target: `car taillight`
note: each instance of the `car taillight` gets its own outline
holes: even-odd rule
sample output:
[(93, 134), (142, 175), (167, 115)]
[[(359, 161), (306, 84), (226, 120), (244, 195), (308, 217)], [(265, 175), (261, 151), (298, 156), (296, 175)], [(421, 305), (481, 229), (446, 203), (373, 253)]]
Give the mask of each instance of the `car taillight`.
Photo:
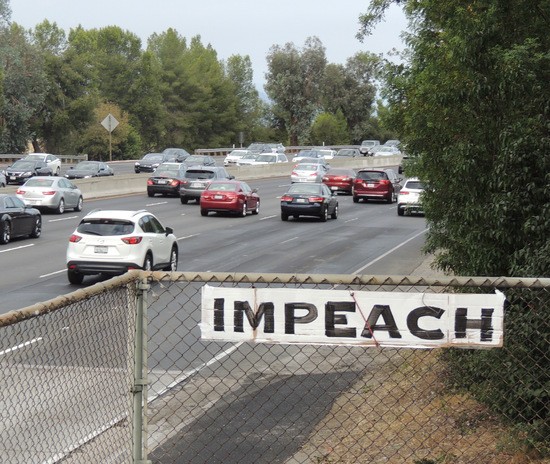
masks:
[(75, 234), (72, 234), (69, 239), (69, 242), (74, 243), (75, 243), (79, 242), (82, 238), (82, 237)]
[(315, 172), (313, 172), (308, 175), (310, 176), (317, 176), (317, 173)]
[(324, 178), (323, 176), (322, 181), (325, 182), (329, 181), (329, 178), (325, 177)]
[(142, 237), (140, 236), (134, 236), (130, 237), (127, 237), (121, 238), (122, 241), (127, 244), (131, 245), (138, 244), (142, 241)]
[(180, 183), (182, 185), (187, 185), (189, 182), (186, 180), (181, 180)]
[(17, 189), (16, 192), (16, 194), (20, 194), (20, 195), (25, 193), (25, 191), (20, 189)]
[(171, 186), (174, 187), (178, 186), (180, 182), (176, 179), (172, 179), (170, 183)]
[(288, 195), (284, 195), (281, 197), (281, 201), (290, 202), (293, 200), (293, 197)]
[(320, 196), (313, 196), (308, 198), (309, 202), (314, 203), (322, 203), (324, 200), (324, 198)]
[(57, 193), (54, 191), (43, 191), (42, 194), (45, 195), (54, 195)]
[(410, 193), (409, 191), (401, 190), (399, 194), (402, 195), (406, 195)]
[(389, 185), (390, 183), (390, 181), (386, 179), (383, 179), (378, 182), (382, 185)]
[(152, 180), (150, 179), (147, 180), (147, 185), (153, 185), (154, 184)]
[(292, 171), (291, 175), (299, 175), (294, 171)]

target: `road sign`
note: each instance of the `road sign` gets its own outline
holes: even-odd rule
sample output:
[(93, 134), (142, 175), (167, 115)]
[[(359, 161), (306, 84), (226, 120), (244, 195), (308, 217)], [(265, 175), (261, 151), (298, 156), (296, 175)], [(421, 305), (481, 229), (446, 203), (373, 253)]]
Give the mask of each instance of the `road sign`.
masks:
[(119, 123), (117, 119), (110, 113), (103, 119), (101, 123), (104, 128), (110, 133), (117, 127)]

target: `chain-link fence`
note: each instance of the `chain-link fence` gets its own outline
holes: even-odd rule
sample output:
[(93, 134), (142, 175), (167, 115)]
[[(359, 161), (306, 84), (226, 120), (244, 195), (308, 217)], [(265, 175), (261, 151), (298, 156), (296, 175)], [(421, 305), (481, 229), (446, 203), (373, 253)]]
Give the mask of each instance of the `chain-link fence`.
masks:
[[(95, 463), (99, 462), (208, 463), (406, 463), (414, 464), (548, 462), (550, 432), (549, 313), (550, 279), (443, 278), (436, 280), (413, 277), (158, 273), (133, 272), (22, 311), (0, 316), (0, 401), (2, 420), (0, 427), (0, 454), (6, 463)], [(204, 315), (206, 285), (217, 295), (246, 292), (303, 296), (302, 303), (309, 301), (311, 290), (344, 290), (351, 295), (384, 293), (394, 303), (400, 298), (453, 294), (492, 295), (497, 290), (505, 294), (504, 345), (490, 349), (416, 349), (385, 346), (382, 335), (402, 325), (382, 309), (361, 336), (363, 345), (331, 341), (324, 343), (277, 342), (279, 328), (278, 307), (241, 305), (241, 310), (220, 314), (219, 299), (214, 299), (211, 334), (225, 324), (233, 329), (216, 340), (200, 338), (209, 332)], [(320, 315), (327, 338), (351, 321), (333, 313), (332, 318)], [(294, 312), (294, 323), (312, 321), (307, 313)], [(436, 313), (427, 313), (428, 303), (422, 309), (425, 320), (440, 321)], [(426, 339), (437, 333), (418, 322)], [(483, 331), (483, 318), (469, 326)], [(462, 331), (456, 320), (451, 332)], [(257, 342), (268, 335), (272, 343)], [(363, 308), (368, 323), (370, 308)], [(293, 333), (288, 323), (283, 333)]]

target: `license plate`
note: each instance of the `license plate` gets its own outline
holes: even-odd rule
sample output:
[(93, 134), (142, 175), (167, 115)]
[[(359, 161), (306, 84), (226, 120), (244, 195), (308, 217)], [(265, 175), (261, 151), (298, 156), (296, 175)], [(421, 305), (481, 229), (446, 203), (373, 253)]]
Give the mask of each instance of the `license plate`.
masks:
[(219, 200), (223, 199), (223, 195), (214, 195), (214, 199)]
[(10, 176), (10, 180), (14, 180), (17, 178), (14, 176)]
[(101, 254), (107, 254), (108, 252), (108, 247), (106, 246), (94, 246), (94, 253)]
[(191, 188), (198, 188), (202, 187), (202, 184), (199, 182), (192, 182), (190, 185)]
[(158, 184), (167, 184), (167, 181), (165, 180), (160, 179), (162, 180), (158, 180)]
[(296, 202), (299, 203), (306, 203), (307, 201), (308, 200), (301, 198), (296, 199)]
[(336, 186), (331, 186), (332, 191), (333, 190), (337, 190), (339, 188)]
[(376, 186), (372, 183), (368, 183), (366, 186), (369, 188), (373, 188)]

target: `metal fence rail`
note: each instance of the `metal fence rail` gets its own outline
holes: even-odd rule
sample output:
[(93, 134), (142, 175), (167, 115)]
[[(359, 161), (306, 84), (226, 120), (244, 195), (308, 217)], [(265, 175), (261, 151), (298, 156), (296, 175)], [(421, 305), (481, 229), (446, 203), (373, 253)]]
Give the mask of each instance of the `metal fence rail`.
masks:
[[(5, 463), (88, 462), (218, 463), (406, 463), (412, 464), (549, 462), (549, 385), (550, 279), (457, 278), (433, 279), (387, 276), (217, 274), (211, 273), (150, 273), (136, 271), (40, 305), (0, 317), (0, 412), (0, 453)], [(509, 303), (505, 317), (504, 347), (488, 350), (384, 348), (319, 344), (268, 344), (245, 341), (225, 342), (201, 339), (201, 288), (205, 285), (224, 288), (309, 289), (419, 293), (492, 293), (497, 289), (505, 293)], [(537, 337), (523, 337), (526, 316), (537, 328)], [(525, 375), (525, 369), (538, 372), (538, 384)], [(495, 368), (501, 361), (511, 369), (499, 371)], [(511, 409), (506, 401), (517, 395), (518, 400)], [(143, 351), (138, 338), (144, 334)]]

